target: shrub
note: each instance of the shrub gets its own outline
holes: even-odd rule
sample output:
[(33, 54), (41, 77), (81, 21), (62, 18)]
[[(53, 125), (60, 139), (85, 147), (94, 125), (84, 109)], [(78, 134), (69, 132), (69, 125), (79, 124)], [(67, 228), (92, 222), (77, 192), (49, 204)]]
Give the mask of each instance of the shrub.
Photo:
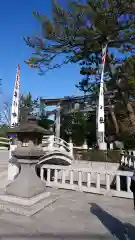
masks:
[(119, 163), (121, 158), (121, 151), (119, 150), (110, 150), (106, 151), (100, 150), (80, 150), (76, 149), (78, 150), (74, 150), (74, 156), (76, 160), (82, 160), (89, 161), (106, 162)]

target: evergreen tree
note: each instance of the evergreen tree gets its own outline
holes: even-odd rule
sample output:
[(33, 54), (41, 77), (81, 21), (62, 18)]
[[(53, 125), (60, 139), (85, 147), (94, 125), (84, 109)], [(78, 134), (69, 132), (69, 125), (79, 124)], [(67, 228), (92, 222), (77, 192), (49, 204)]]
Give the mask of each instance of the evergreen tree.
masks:
[[(72, 0), (65, 5), (59, 4), (52, 0), (53, 14), (50, 18), (35, 11), (34, 14), (39, 21), (42, 27), (42, 37), (29, 37), (25, 38), (26, 44), (33, 49), (33, 56), (26, 61), (30, 67), (39, 68), (40, 72), (43, 73), (47, 70), (60, 67), (64, 64), (73, 63), (82, 63), (81, 72), (84, 76), (83, 82), (79, 87), (86, 93), (89, 86), (89, 92), (93, 93), (98, 92), (99, 80), (95, 77), (95, 84), (89, 84), (89, 79), (93, 80), (93, 75), (97, 76), (99, 73), (99, 67), (101, 60), (102, 47), (107, 43), (108, 49), (106, 60), (106, 89), (116, 89), (120, 92), (117, 101), (121, 107), (124, 101), (129, 118), (135, 130), (134, 124), (135, 120), (134, 111), (131, 104), (129, 92), (123, 91), (122, 85), (127, 83), (127, 77), (123, 76), (121, 68), (118, 74), (117, 67), (127, 64), (124, 53), (128, 53), (132, 56), (135, 52), (135, 5), (133, 0), (125, 1), (127, 0), (118, 0), (114, 1), (110, 0), (105, 1), (97, 0), (92, 1), (88, 0), (84, 1)], [(112, 108), (110, 108), (110, 114), (114, 119), (116, 132), (119, 132), (119, 128), (115, 114)], [(111, 52), (115, 49), (120, 53), (122, 52), (124, 57), (119, 60), (119, 54), (115, 53), (115, 59), (111, 56)], [(114, 65), (116, 70), (117, 69), (115, 75), (112, 71), (112, 68), (109, 67)], [(61, 56), (61, 64), (56, 63), (59, 56)], [(130, 93), (133, 88), (131, 86)], [(110, 79), (108, 82), (108, 76)]]
[(44, 128), (46, 129), (50, 129), (50, 128), (54, 123), (54, 122), (46, 117), (44, 113), (44, 109), (42, 107), (42, 110), (38, 99), (38, 98), (34, 100), (33, 99), (31, 93), (29, 92), (28, 94), (24, 95), (23, 94), (20, 98), (20, 102), (19, 109), (20, 120), (25, 119), (29, 116), (27, 115), (32, 115), (36, 117), (38, 117), (38, 124)]
[(27, 118), (28, 115), (35, 114), (36, 116), (36, 111), (38, 107), (39, 109), (39, 106), (38, 99), (34, 100), (33, 101), (32, 96), (30, 92), (29, 93), (25, 95), (21, 95), (19, 105), (19, 115), (20, 120)]
[[(34, 14), (41, 24), (43, 33), (41, 37), (29, 37), (25, 38), (26, 43), (35, 51), (34, 56), (30, 57), (28, 61), (26, 61), (31, 67), (38, 68), (43, 72), (47, 69), (57, 68), (64, 64), (71, 62), (78, 62), (85, 59), (94, 53), (94, 54), (101, 55), (102, 47), (104, 44), (108, 44), (108, 49), (117, 47), (118, 51), (130, 52), (134, 53), (135, 49), (134, 45), (135, 43), (135, 5), (133, 0), (118, 0), (114, 1), (110, 0), (91, 0), (93, 1), (86, 0), (86, 4), (81, 1), (70, 0), (66, 5), (59, 4), (54, 1), (52, 3), (53, 16), (49, 17), (44, 14), (42, 15), (34, 10)], [(54, 63), (57, 57), (63, 55), (62, 62), (59, 64)]]

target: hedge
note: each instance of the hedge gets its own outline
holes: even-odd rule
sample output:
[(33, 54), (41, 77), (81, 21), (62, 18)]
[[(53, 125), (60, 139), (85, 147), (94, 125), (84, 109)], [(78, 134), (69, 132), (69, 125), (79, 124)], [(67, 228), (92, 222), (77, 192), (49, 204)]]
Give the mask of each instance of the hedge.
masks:
[(8, 138), (0, 137), (0, 147), (8, 147), (9, 145), (9, 139)]
[(87, 150), (76, 150), (78, 149), (74, 150), (74, 156), (75, 160), (80, 160), (91, 161), (102, 162), (106, 162), (119, 163), (121, 158), (121, 151), (119, 150), (110, 150), (106, 151), (100, 150), (91, 150), (85, 151)]

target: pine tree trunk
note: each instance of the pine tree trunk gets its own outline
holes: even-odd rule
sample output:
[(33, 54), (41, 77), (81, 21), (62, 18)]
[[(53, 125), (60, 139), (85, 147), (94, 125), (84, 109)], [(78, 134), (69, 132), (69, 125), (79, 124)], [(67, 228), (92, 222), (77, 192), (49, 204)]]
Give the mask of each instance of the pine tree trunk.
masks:
[(112, 119), (115, 129), (117, 136), (119, 133), (119, 127), (116, 117), (115, 113), (112, 106), (109, 107), (110, 114), (112, 118)]
[[(114, 125), (116, 134), (118, 135), (119, 133), (119, 128), (118, 121), (117, 121), (113, 106), (112, 107), (111, 101), (112, 100), (108, 99), (108, 102), (110, 106), (109, 107), (109, 111)], [(107, 88), (105, 84), (104, 85), (104, 91), (107, 92)]]
[(129, 116), (131, 122), (133, 127), (134, 127), (134, 132), (135, 130), (135, 114), (132, 106), (130, 102), (127, 103), (127, 108)]
[(122, 99), (124, 103), (127, 110), (128, 115), (132, 126), (134, 131), (135, 131), (135, 113), (131, 103), (130, 104), (129, 99), (126, 99), (126, 97), (124, 93), (125, 92), (121, 92)]

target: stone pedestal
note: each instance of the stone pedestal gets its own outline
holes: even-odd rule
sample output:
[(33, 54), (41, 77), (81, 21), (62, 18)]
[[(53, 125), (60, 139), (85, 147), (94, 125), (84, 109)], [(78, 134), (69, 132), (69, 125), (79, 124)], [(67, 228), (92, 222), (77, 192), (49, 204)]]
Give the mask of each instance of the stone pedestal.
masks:
[(113, 150), (113, 143), (110, 143), (110, 150)]
[(40, 211), (51, 204), (52, 204), (57, 201), (58, 195), (49, 193), (50, 192), (43, 192), (45, 193), (38, 194), (38, 195), (31, 198), (22, 198), (10, 195), (0, 195), (0, 209), (5, 211), (6, 212), (11, 212), (19, 215), (28, 216), (28, 217), (33, 215)]
[(83, 149), (87, 150), (88, 148), (87, 141), (85, 139), (83, 146), (82, 145)]
[[(52, 195), (52, 194), (46, 191), (46, 189), (45, 182), (41, 181), (41, 180), (36, 174), (35, 170), (35, 166), (38, 161), (37, 159), (22, 159), (21, 152), (19, 148), (20, 158), (18, 161), (21, 166), (21, 168), (20, 172), (14, 181), (13, 181), (6, 187), (5, 194), (0, 196), (0, 209), (4, 209), (5, 211), (9, 211), (18, 214), (28, 216), (30, 216), (41, 210), (50, 204), (51, 204), (56, 201), (57, 197), (56, 195)], [(28, 149), (24, 148), (24, 152), (28, 157), (28, 151), (31, 156), (34, 155), (34, 158), (35, 158), (36, 152), (36, 146), (34, 150), (34, 151), (32, 149), (28, 148)], [(35, 153), (31, 154), (35, 151)]]
[(99, 150), (107, 150), (107, 143), (106, 142), (103, 142), (99, 143)]
[(21, 165), (21, 169), (20, 173), (16, 179), (7, 186), (6, 190), (6, 194), (12, 195), (18, 197), (26, 198), (30, 198), (37, 195), (42, 193), (45, 192), (45, 183), (41, 181), (39, 177), (36, 175), (35, 170), (35, 166), (38, 161), (36, 160), (20, 159), (18, 160)]

